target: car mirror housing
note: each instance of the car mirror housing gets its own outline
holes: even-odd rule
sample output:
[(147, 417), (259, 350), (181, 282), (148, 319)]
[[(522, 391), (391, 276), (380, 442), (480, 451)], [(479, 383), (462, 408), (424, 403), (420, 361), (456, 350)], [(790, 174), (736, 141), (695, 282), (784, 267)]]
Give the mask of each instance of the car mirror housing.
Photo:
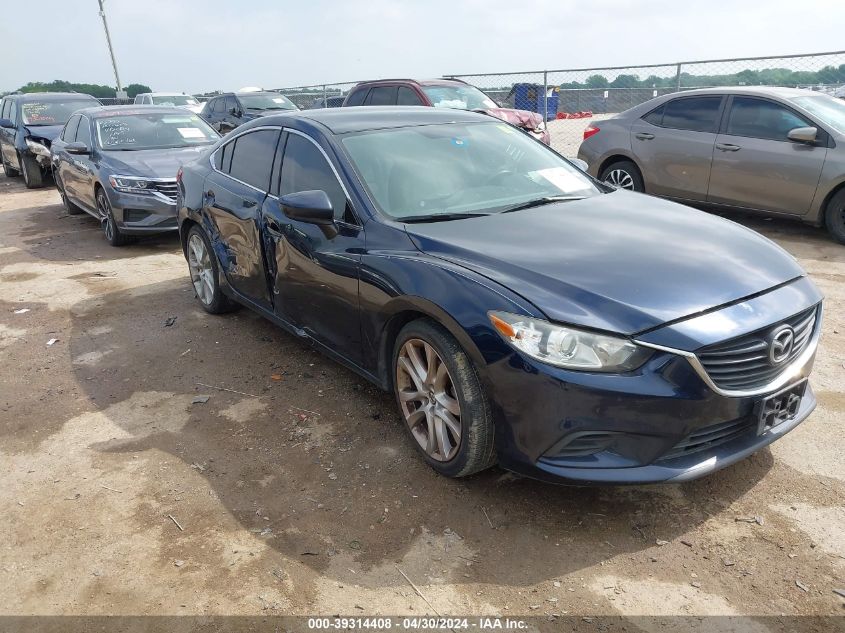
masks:
[(13, 122), (9, 119), (7, 118), (4, 118), (0, 119), (0, 128), (14, 128), (15, 126)]
[(816, 127), (807, 126), (809, 127), (801, 127), (790, 130), (787, 135), (787, 138), (792, 141), (803, 143), (815, 143), (817, 139), (817, 135), (818, 131)]
[(331, 201), (325, 191), (319, 190), (312, 190), (293, 193), (282, 196), (279, 201), (285, 215), (291, 219), (322, 226), (332, 225), (334, 221), (334, 212)]
[(65, 147), (65, 149), (69, 154), (73, 154), (80, 155), (90, 154), (90, 149), (85, 143), (79, 142), (68, 143)]

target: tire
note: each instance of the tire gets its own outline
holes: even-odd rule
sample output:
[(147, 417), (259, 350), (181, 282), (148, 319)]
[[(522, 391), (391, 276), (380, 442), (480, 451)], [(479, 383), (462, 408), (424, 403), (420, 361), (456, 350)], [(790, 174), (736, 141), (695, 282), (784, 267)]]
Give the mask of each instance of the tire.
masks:
[(57, 177), (56, 181), (56, 185), (61, 197), (63, 207), (68, 215), (78, 215), (84, 213), (82, 209), (73, 203), (68, 199), (66, 195), (62, 184)]
[(5, 175), (10, 178), (20, 176), (20, 172), (16, 169), (11, 167), (3, 157), (2, 162), (3, 166)]
[(638, 168), (633, 162), (624, 160), (617, 161), (605, 167), (599, 176), (599, 180), (617, 187), (623, 189), (640, 192), (644, 192), (645, 190), (642, 176)]
[[(466, 352), (447, 330), (433, 321), (422, 319), (407, 324), (400, 332), (395, 343), (392, 357), (393, 387), (397, 405), (414, 444), (428, 464), (438, 473), (451, 478), (467, 476), (493, 466), (496, 462), (491, 408), (474, 366)], [(432, 360), (436, 366), (436, 372), (429, 371)]]
[(841, 189), (831, 198), (826, 206), (825, 217), (825, 224), (828, 231), (834, 239), (845, 245), (845, 189)]
[(98, 189), (96, 195), (97, 208), (99, 213), (104, 235), (107, 242), (114, 247), (121, 247), (126, 245), (133, 241), (131, 237), (126, 235), (119, 230), (113, 215), (110, 204), (106, 195), (102, 189)]
[(211, 314), (221, 314), (233, 311), (240, 306), (229, 298), (222, 292), (219, 282), (219, 266), (208, 239), (205, 233), (199, 225), (193, 225), (189, 231), (186, 242), (186, 257), (189, 267), (189, 272), (196, 296), (204, 310)]
[(40, 166), (35, 158), (27, 154), (19, 155), (22, 173), (26, 187), (30, 189), (39, 188), (43, 187), (44, 183), (44, 178)]

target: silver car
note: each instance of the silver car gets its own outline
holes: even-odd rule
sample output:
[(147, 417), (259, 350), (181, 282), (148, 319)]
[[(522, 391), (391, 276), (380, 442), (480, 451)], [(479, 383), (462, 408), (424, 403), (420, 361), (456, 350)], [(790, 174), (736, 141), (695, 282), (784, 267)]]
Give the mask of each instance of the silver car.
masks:
[(765, 87), (703, 88), (659, 97), (606, 120), (599, 121), (587, 127), (577, 156), (588, 163), (591, 175), (619, 187), (670, 198), (695, 205), (738, 209), (793, 218), (816, 225), (825, 225), (834, 238), (845, 244), (845, 101), (807, 90)]

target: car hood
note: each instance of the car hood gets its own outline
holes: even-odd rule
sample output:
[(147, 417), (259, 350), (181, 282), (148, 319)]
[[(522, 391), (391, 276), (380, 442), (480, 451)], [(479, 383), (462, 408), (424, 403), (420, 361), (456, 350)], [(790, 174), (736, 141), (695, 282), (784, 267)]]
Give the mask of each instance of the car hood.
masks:
[(36, 125), (24, 126), (28, 136), (34, 140), (39, 139), (43, 139), (51, 143), (51, 142), (56, 139), (64, 128), (64, 124), (59, 125)]
[(766, 290), (805, 274), (792, 257), (777, 245), (751, 230), (725, 219), (645, 195), (619, 191), (576, 201), (557, 203), (510, 213), (446, 222), (406, 225), (406, 229), (421, 251), (459, 264), (493, 280), (529, 300), (551, 320), (632, 335)]
[(195, 159), (201, 154), (208, 149), (209, 145), (201, 145), (192, 147), (142, 150), (136, 151), (102, 151), (106, 163), (113, 173), (120, 175), (141, 176), (155, 178), (175, 178), (180, 165)]
[(490, 108), (482, 111), (490, 115), (505, 121), (518, 127), (534, 130), (542, 123), (543, 119), (540, 114), (533, 112), (524, 110), (504, 108)]

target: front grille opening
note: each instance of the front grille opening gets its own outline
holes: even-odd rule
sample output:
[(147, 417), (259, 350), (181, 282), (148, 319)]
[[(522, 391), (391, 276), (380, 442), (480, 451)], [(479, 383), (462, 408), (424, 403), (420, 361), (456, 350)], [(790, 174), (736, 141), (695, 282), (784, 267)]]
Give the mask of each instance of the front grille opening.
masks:
[(174, 178), (172, 182), (168, 181), (164, 182), (154, 182), (154, 189), (173, 201), (177, 201), (178, 186)]
[[(779, 323), (773, 324), (755, 332), (704, 348), (697, 353), (697, 357), (711, 379), (718, 387), (728, 390), (744, 390), (762, 387), (778, 377), (808, 346), (815, 328), (819, 306), (815, 306)], [(769, 362), (769, 344), (767, 338), (774, 329), (785, 324), (791, 325), (794, 332), (793, 349), (787, 359), (775, 366)]]
[(551, 458), (568, 458), (589, 456), (606, 450), (610, 445), (616, 433), (605, 431), (584, 431), (574, 433), (564, 439), (562, 443), (556, 446), (545, 454), (544, 457)]
[(708, 426), (695, 431), (673, 447), (670, 451), (662, 456), (658, 461), (667, 461), (707, 450), (726, 443), (743, 436), (756, 430), (757, 422), (752, 416), (740, 419)]

